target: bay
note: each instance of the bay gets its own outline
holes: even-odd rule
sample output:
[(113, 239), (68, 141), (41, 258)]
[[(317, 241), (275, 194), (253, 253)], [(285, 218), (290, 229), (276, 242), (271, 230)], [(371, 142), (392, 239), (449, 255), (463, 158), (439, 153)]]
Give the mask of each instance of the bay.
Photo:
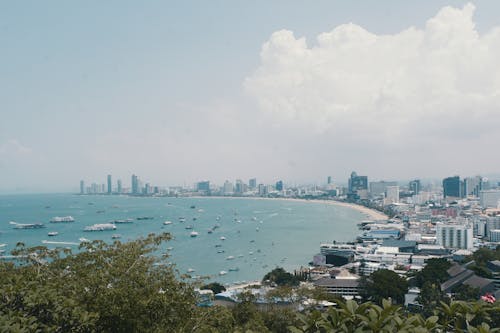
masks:
[[(215, 281), (231, 283), (261, 279), (263, 275), (278, 266), (291, 271), (307, 264), (318, 251), (320, 243), (327, 241), (352, 241), (357, 234), (357, 223), (367, 217), (354, 209), (317, 201), (298, 201), (274, 199), (230, 198), (208, 197), (195, 198), (108, 196), (83, 196), (68, 194), (39, 194), (35, 195), (0, 195), (0, 244), (7, 244), (2, 248), (6, 255), (19, 241), (29, 246), (68, 246), (77, 251), (78, 245), (43, 244), (44, 240), (58, 242), (79, 243), (79, 238), (96, 239), (112, 242), (112, 235), (121, 234), (121, 241), (132, 240), (150, 233), (170, 232), (175, 238), (161, 246), (160, 253), (170, 253), (169, 261), (173, 262), (181, 274), (191, 270), (191, 275), (204, 275)], [(117, 224), (117, 231), (83, 232), (85, 226), (128, 218), (133, 219), (133, 223)], [(47, 228), (23, 230), (13, 228), (9, 221), (21, 223), (43, 222)], [(76, 218), (74, 223), (48, 223), (53, 216), (68, 216)], [(47, 232), (58, 231), (58, 236), (48, 237)], [(189, 237), (192, 231), (198, 232), (198, 237)], [(138, 217), (153, 217), (148, 220), (137, 220)], [(171, 225), (165, 225), (164, 221), (172, 221)], [(185, 218), (185, 222), (180, 222), (179, 217)], [(185, 229), (190, 224), (194, 229)], [(218, 274), (225, 270), (225, 275)]]

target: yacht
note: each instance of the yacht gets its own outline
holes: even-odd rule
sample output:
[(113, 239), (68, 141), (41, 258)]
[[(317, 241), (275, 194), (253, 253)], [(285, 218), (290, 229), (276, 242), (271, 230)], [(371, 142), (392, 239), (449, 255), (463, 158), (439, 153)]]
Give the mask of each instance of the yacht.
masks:
[(222, 237), (221, 235), (220, 240), (226, 240), (226, 239), (223, 235)]
[(190, 237), (197, 237), (198, 236), (198, 232), (194, 231), (193, 230), (190, 234)]
[(223, 276), (221, 275), (226, 275), (227, 273), (227, 272), (223, 270), (219, 272), (219, 275)]
[(187, 271), (188, 273), (192, 273), (195, 272), (195, 269), (191, 268), (188, 268)]
[(34, 229), (45, 228), (45, 224), (41, 223), (23, 224), (12, 221), (10, 221), (9, 224), (14, 225), (14, 228), (17, 229)]
[(170, 225), (173, 223), (170, 221), (166, 221), (162, 223), (165, 225)]
[(50, 232), (48, 232), (48, 236), (57, 236), (58, 234), (58, 232), (54, 231)]
[(225, 259), (228, 260), (232, 260), (236, 257), (232, 256), (229, 256)]
[(90, 231), (88, 232), (97, 231), (103, 231), (112, 230), (116, 230), (116, 226), (114, 224), (110, 223), (105, 223), (103, 224), (95, 224), (90, 226), (86, 226), (84, 229), (84, 231)]
[(50, 221), (50, 223), (64, 223), (73, 222), (76, 220), (71, 216), (65, 216), (61, 217), (59, 216), (54, 216)]

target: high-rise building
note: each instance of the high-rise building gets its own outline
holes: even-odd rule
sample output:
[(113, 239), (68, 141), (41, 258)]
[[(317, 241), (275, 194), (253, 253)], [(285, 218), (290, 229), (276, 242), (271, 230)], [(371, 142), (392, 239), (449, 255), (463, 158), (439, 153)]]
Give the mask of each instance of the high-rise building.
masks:
[(356, 193), (360, 190), (368, 190), (368, 180), (367, 176), (358, 176), (356, 172), (353, 171), (348, 181), (348, 192), (351, 193)]
[(436, 228), (436, 239), (438, 244), (443, 246), (447, 248), (451, 248), (470, 249), (473, 247), (473, 229), (471, 225), (461, 224), (451, 224), (437, 223)]
[(119, 178), (117, 181), (117, 193), (120, 194), (121, 194), (123, 190), (122, 187), (122, 182)]
[(249, 180), (249, 188), (253, 190), (254, 189), (258, 186), (257, 185), (256, 178), (253, 178)]
[(332, 182), (332, 178), (333, 177), (329, 176), (327, 178), (327, 183), (329, 186)]
[(136, 195), (139, 194), (139, 182), (138, 175), (137, 177), (134, 173), (131, 177), (131, 186), (132, 194)]
[(112, 192), (112, 175), (107, 175), (107, 194), (111, 194)]
[(277, 181), (275, 187), (277, 191), (283, 191), (284, 187), (283, 185), (283, 181), (279, 180), (278, 183)]
[(413, 195), (417, 195), (420, 193), (421, 189), (421, 185), (420, 180), (416, 179), (418, 180), (413, 180), (409, 182), (409, 189), (412, 193), (413, 191)]
[(500, 190), (483, 190), (479, 192), (480, 204), (483, 208), (497, 208), (500, 204)]
[(263, 196), (267, 194), (266, 191), (266, 186), (263, 184), (259, 184), (258, 187), (258, 192), (260, 196)]
[(395, 181), (378, 181), (374, 182), (370, 182), (369, 185), (370, 193), (372, 196), (376, 196), (385, 195), (387, 187), (390, 186), (396, 186), (399, 184)]
[(450, 177), (443, 179), (443, 194), (445, 198), (452, 197), (456, 198), (460, 198), (463, 197), (463, 182), (461, 181), (459, 176), (452, 176), (454, 177)]
[(464, 196), (470, 196), (479, 197), (479, 193), (482, 189), (483, 181), (481, 176), (477, 176), (473, 177), (468, 177), (464, 179), (464, 183), (465, 189)]
[(238, 179), (239, 180), (236, 180), (234, 192), (237, 194), (242, 194), (244, 191), (244, 184), (242, 180)]
[(399, 186), (387, 186), (385, 195), (388, 202), (394, 203), (398, 203), (399, 201)]
[(233, 194), (234, 189), (233, 188), (233, 184), (227, 180), (224, 182), (223, 191), (224, 195), (229, 195)]
[(85, 185), (84, 180), (81, 180), (80, 183), (80, 194), (85, 194)]
[(202, 182), (198, 182), (196, 187), (197, 189), (197, 191), (206, 193), (207, 195), (210, 191), (210, 182), (208, 181), (200, 181)]

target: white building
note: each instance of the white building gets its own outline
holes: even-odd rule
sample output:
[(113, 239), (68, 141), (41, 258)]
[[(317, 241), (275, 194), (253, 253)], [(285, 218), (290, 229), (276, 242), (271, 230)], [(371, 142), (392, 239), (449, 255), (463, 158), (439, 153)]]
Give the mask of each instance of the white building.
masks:
[(387, 186), (386, 189), (386, 200), (390, 203), (398, 203), (399, 201), (399, 186)]
[(490, 242), (500, 242), (500, 229), (489, 230), (489, 238)]
[(443, 246), (446, 248), (452, 248), (471, 249), (473, 246), (473, 229), (471, 225), (467, 224), (450, 224), (438, 223), (436, 226), (436, 240), (438, 244)]
[(480, 205), (484, 208), (497, 208), (499, 204), (500, 196), (500, 190), (484, 190), (479, 192), (480, 201)]

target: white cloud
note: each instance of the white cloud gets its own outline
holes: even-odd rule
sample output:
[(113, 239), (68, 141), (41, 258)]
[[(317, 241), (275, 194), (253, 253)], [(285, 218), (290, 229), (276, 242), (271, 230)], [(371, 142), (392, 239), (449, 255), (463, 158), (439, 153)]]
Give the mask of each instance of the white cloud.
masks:
[(2, 158), (16, 158), (14, 157), (24, 156), (32, 153), (32, 149), (25, 146), (15, 139), (10, 139), (0, 144), (0, 156), (2, 156)]
[(355, 24), (345, 24), (319, 35), (314, 45), (308, 45), (305, 38), (296, 38), (291, 30), (276, 31), (262, 47), (260, 66), (244, 82), (245, 91), (256, 100), (260, 109), (270, 121), (282, 127), (296, 128), (298, 132), (325, 135), (330, 139), (346, 140), (346, 136), (363, 144), (380, 144), (402, 148), (406, 145), (447, 141), (472, 143), (471, 138), (485, 137), (497, 131), (496, 127), (500, 120), (500, 32), (500, 27), (481, 35), (476, 31), (473, 16), (475, 8), (471, 3), (461, 9), (446, 7), (440, 10), (435, 17), (429, 19), (423, 29), (412, 28), (390, 35), (376, 35)]

